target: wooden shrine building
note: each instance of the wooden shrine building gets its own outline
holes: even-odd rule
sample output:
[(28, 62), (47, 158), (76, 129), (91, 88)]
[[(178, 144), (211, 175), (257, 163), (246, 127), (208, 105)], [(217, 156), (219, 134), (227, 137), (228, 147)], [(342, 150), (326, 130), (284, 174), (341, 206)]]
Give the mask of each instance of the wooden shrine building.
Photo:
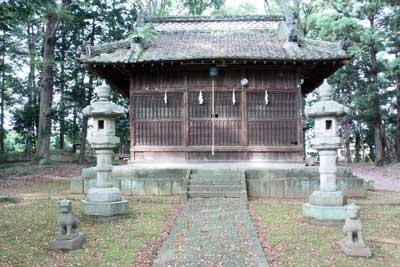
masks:
[(150, 42), (141, 38), (132, 38), (96, 46), (87, 47), (78, 60), (84, 66), (106, 80), (112, 88), (130, 99), (130, 139), (132, 160), (172, 159), (195, 160), (273, 160), (298, 161), (304, 160), (303, 109), (303, 97), (321, 84), (323, 80), (349, 61), (350, 57), (345, 51), (344, 42), (328, 42), (303, 38), (296, 33), (296, 20), (289, 16), (269, 15), (234, 17), (147, 17), (139, 19), (138, 26), (152, 24), (157, 32), (156, 39)]

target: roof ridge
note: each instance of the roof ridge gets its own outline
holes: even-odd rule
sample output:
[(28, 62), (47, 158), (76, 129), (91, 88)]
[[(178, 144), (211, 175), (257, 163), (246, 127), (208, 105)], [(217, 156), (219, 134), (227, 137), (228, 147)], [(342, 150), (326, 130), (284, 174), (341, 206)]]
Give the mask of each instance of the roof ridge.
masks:
[(152, 16), (146, 17), (144, 18), (145, 22), (155, 22), (153, 23), (162, 22), (202, 22), (225, 21), (285, 21), (286, 19), (284, 15), (245, 15), (243, 16), (162, 16), (158, 17)]

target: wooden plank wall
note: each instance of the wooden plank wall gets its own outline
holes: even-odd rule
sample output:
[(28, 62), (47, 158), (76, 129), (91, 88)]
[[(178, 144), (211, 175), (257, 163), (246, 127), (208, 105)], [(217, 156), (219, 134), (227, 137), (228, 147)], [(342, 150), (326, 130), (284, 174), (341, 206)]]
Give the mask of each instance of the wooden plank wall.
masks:
[(167, 94), (168, 101), (166, 105), (164, 102), (164, 94), (160, 93), (155, 94), (137, 95), (134, 98), (135, 117), (134, 120), (136, 141), (136, 145), (174, 146), (182, 145), (183, 130), (182, 93), (175, 93)]
[(296, 145), (299, 143), (298, 136), (298, 113), (299, 107), (297, 99), (297, 95), (295, 90), (285, 91), (279, 90), (267, 90), (268, 98), (269, 100), (267, 105), (265, 102), (265, 92), (252, 92), (247, 95), (248, 101), (248, 139), (250, 145), (269, 145), (273, 146), (288, 145)]
[[(240, 91), (235, 93), (236, 102), (234, 106), (232, 102), (233, 92), (215, 92), (215, 112), (219, 117), (214, 119), (215, 129), (215, 145), (229, 146), (230, 145), (241, 145), (240, 135), (241, 137), (241, 116)], [(212, 121), (210, 116), (211, 112), (211, 92), (202, 92), (204, 101), (201, 105), (198, 100), (200, 92), (189, 92), (189, 145), (210, 145), (212, 142)]]
[[(215, 133), (216, 155), (211, 158), (211, 80), (208, 75), (208, 68), (178, 69), (155, 69), (151, 72), (135, 70), (131, 78), (131, 141), (132, 160), (139, 154), (148, 153), (154, 156), (158, 151), (164, 155), (169, 153), (180, 156), (184, 153), (186, 159), (243, 160), (247, 159), (278, 160), (302, 160), (303, 142), (301, 116), (301, 96), (298, 76), (296, 70), (292, 68), (280, 68), (262, 69), (245, 67), (247, 68), (220, 69), (219, 75), (215, 83), (215, 112), (219, 115), (215, 120)], [(243, 89), (240, 85), (240, 79), (245, 77), (249, 80), (249, 85)], [(198, 99), (201, 90), (205, 102), (200, 106)], [(265, 104), (265, 90), (269, 91), (269, 104)], [(163, 101), (165, 90), (169, 98), (167, 105)], [(235, 89), (236, 103), (232, 105), (232, 93)], [(241, 147), (236, 152), (234, 147)]]

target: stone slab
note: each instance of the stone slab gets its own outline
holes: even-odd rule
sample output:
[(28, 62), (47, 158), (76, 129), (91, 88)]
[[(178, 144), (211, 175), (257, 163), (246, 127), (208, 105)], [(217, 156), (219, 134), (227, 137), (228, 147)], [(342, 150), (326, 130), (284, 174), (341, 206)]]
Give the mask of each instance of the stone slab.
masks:
[(344, 254), (348, 256), (359, 257), (370, 257), (372, 256), (372, 252), (370, 248), (368, 247), (351, 248), (347, 247), (344, 241), (342, 240), (338, 242), (338, 244), (339, 246), (344, 253)]
[(72, 239), (62, 240), (57, 240), (57, 239), (50, 242), (50, 248), (54, 250), (72, 250), (77, 249), (82, 247), (82, 246), (85, 242), (85, 237), (83, 233), (79, 232), (77, 236), (76, 237)]
[(166, 178), (162, 179), (159, 179), (159, 195), (164, 195), (162, 196), (171, 195), (172, 193), (172, 189), (171, 180)]
[(131, 185), (132, 195), (135, 196), (142, 196), (146, 195), (145, 187), (145, 183), (144, 179), (132, 179), (131, 181)]
[(234, 267), (239, 266), (249, 266), (268, 267), (267, 261), (246, 207), (246, 201), (238, 199), (202, 199), (200, 200), (189, 200), (184, 206), (168, 237), (164, 242), (153, 264), (154, 267), (177, 266), (230, 266)]
[(130, 179), (122, 179), (121, 182), (121, 191), (123, 195), (127, 196), (131, 196), (132, 194), (132, 180)]
[(125, 214), (129, 212), (129, 206), (128, 201), (124, 200), (119, 201), (115, 202), (91, 202), (86, 200), (82, 200), (80, 205), (81, 211), (83, 214), (91, 216), (111, 216)]
[(184, 188), (183, 181), (183, 179), (172, 179), (171, 183), (172, 185), (171, 192), (173, 195), (176, 194), (182, 194), (187, 192), (187, 188)]
[(278, 179), (280, 180), (271, 179), (266, 180), (260, 181), (260, 195), (266, 195), (267, 197), (278, 198), (283, 198), (284, 196), (284, 180)]
[(284, 198), (302, 199), (306, 198), (314, 191), (318, 189), (319, 185), (316, 179), (304, 178), (286, 178), (288, 179), (284, 179)]
[(303, 214), (304, 218), (308, 218), (312, 219), (309, 221), (313, 222), (313, 221), (322, 223), (327, 222), (325, 223), (330, 224), (344, 221), (347, 215), (347, 211), (346, 213), (347, 206), (329, 207), (320, 206), (312, 205), (309, 203), (305, 203), (303, 206)]
[(251, 196), (257, 197), (261, 196), (260, 189), (260, 180), (258, 179), (250, 179), (246, 180), (246, 181), (248, 193), (252, 195)]
[(159, 195), (159, 183), (158, 179), (154, 179), (150, 178), (149, 179), (145, 179), (145, 189), (146, 195), (150, 195), (155, 196)]

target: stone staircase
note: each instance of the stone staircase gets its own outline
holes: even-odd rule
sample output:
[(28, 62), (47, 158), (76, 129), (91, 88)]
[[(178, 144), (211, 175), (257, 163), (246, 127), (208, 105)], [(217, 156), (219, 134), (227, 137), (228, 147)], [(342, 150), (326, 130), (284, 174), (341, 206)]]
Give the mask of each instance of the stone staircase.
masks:
[(192, 170), (190, 176), (188, 183), (188, 198), (239, 198), (247, 200), (247, 194), (245, 178), (244, 171), (236, 170), (208, 170), (199, 169), (197, 170)]

